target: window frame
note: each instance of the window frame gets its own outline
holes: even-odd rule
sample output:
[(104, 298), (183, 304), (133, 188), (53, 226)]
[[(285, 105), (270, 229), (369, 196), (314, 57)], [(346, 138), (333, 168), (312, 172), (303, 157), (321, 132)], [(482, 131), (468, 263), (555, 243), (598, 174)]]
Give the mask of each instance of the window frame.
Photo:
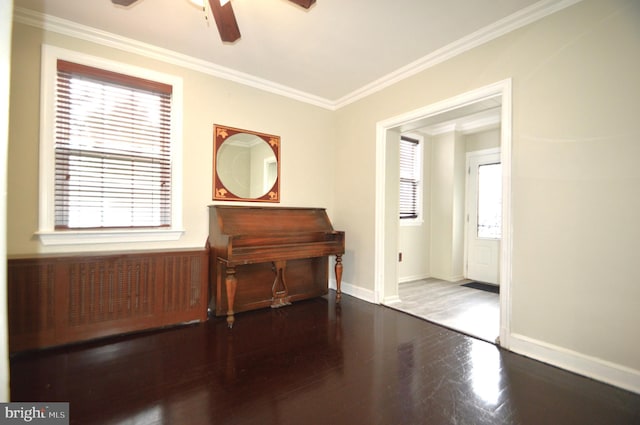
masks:
[[(64, 245), (174, 241), (179, 239), (184, 232), (182, 220), (182, 170), (183, 82), (181, 77), (65, 49), (43, 43), (41, 65), (40, 141), (39, 186), (39, 223), (36, 235), (44, 245)], [(171, 226), (162, 228), (135, 228), (59, 229), (55, 229), (55, 108), (57, 68), (58, 59), (122, 74), (172, 85), (171, 130)]]
[[(402, 218), (398, 212), (398, 216), (399, 222), (401, 226), (418, 226), (424, 224), (423, 203), (424, 168), (423, 164), (424, 152), (424, 137), (421, 135), (413, 133), (408, 133), (400, 135), (400, 141), (404, 138), (418, 143), (415, 152), (414, 165), (417, 178), (416, 199), (416, 207), (417, 217), (413, 218)], [(398, 172), (400, 176), (400, 167)], [(398, 209), (399, 207), (399, 200), (398, 198)], [(398, 180), (398, 184), (400, 184), (400, 180)]]

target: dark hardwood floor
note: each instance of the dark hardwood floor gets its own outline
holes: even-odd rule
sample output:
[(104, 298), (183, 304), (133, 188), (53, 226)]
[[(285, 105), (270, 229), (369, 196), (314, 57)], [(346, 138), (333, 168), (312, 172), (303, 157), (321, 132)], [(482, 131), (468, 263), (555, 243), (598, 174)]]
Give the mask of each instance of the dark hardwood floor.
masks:
[(11, 360), (12, 400), (17, 401), (70, 401), (71, 424), (261, 424), (536, 424), (601, 424), (605, 425), (640, 424), (640, 396), (499, 349), (494, 345), (461, 334), (398, 311), (344, 296), (341, 307), (334, 304), (333, 292), (327, 297), (296, 303), (291, 306), (237, 314), (234, 328), (229, 332), (224, 318), (198, 324), (14, 356)]

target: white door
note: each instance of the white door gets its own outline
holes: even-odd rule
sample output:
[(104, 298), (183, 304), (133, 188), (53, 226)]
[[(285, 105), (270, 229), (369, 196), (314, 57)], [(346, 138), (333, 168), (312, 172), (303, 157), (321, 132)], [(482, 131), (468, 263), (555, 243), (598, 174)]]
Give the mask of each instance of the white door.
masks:
[(467, 221), (466, 232), (466, 278), (499, 285), (499, 268), (502, 215), (502, 178), (500, 158), (500, 152), (482, 153), (473, 153), (468, 154), (467, 165), (466, 202)]

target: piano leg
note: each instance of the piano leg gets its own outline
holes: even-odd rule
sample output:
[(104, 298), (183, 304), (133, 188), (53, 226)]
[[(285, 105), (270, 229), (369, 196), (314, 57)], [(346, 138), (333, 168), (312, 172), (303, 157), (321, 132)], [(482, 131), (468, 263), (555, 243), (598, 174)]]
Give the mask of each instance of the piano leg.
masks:
[(235, 320), (234, 315), (234, 305), (237, 283), (237, 279), (235, 275), (235, 267), (227, 267), (227, 273), (225, 281), (226, 286), (227, 300), (228, 305), (227, 316), (227, 324), (229, 328), (232, 328)]
[(342, 256), (343, 255), (340, 254), (336, 255), (335, 273), (336, 279), (336, 302), (339, 303), (341, 299), (341, 284), (343, 268), (342, 261)]
[(274, 282), (272, 286), (272, 303), (271, 308), (277, 308), (285, 306), (291, 304), (290, 299), (291, 298), (288, 294), (288, 290), (285, 279), (286, 261), (274, 261), (273, 264), (273, 268), (276, 275)]

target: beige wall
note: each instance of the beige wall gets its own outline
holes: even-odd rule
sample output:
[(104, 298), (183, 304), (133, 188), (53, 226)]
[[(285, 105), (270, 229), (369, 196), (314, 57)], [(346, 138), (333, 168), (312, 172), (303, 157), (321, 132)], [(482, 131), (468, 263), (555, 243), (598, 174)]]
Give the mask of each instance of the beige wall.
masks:
[[(208, 231), (207, 205), (212, 204), (212, 125), (216, 123), (281, 136), (281, 206), (326, 207), (331, 217), (334, 200), (334, 165), (332, 160), (335, 149), (335, 118), (332, 112), (283, 97), (186, 69), (52, 33), (45, 33), (35, 28), (15, 23), (13, 42), (9, 151), (8, 236), (8, 251), (10, 255), (68, 251), (98, 251), (112, 249), (142, 249), (176, 247), (204, 247)], [(38, 226), (38, 150), (40, 50), (43, 42), (57, 46), (148, 68), (182, 77), (184, 85), (183, 176), (183, 210), (185, 233), (179, 241), (170, 243), (111, 245), (105, 244), (74, 247), (44, 247), (34, 236)]]
[[(640, 155), (640, 121), (637, 116), (640, 93), (640, 4), (636, 1), (584, 1), (436, 66), (338, 111), (338, 162), (337, 221), (347, 230), (352, 249), (359, 254), (355, 264), (345, 257), (348, 281), (374, 291), (375, 128), (378, 122), (507, 78), (513, 78), (513, 147), (512, 168), (513, 244), (512, 309), (511, 332), (527, 339), (591, 359), (601, 360), (636, 372), (640, 371), (640, 340), (636, 326), (640, 321), (640, 289), (634, 269), (640, 261), (640, 226), (636, 215), (640, 208), (640, 168), (636, 163)], [(360, 157), (356, 164), (347, 158)]]
[[(0, 196), (0, 241), (6, 241), (6, 215), (7, 199), (6, 195), (7, 181), (6, 165), (7, 161), (8, 133), (8, 123), (9, 102), (8, 95), (10, 88), (10, 64), (12, 16), (13, 2), (1, 2), (0, 7), (0, 62), (0, 93), (3, 93), (0, 103), (0, 170)], [(0, 402), (8, 402), (10, 398), (9, 389), (9, 359), (8, 342), (6, 264), (6, 244), (0, 243)]]

